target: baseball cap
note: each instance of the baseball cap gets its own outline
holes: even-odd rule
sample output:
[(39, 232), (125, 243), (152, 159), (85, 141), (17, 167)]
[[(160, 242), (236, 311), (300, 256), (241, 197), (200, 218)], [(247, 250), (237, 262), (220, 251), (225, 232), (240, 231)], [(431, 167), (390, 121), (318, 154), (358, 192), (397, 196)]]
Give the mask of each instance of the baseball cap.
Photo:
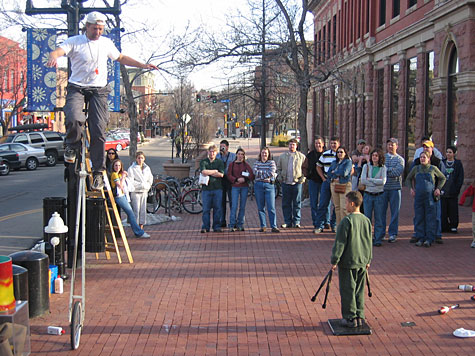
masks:
[(434, 148), (434, 143), (432, 141), (428, 140), (424, 141), (422, 144), (422, 146), (425, 146), (429, 147)]
[(364, 139), (360, 139), (357, 141), (357, 145), (362, 144), (366, 144), (366, 141)]
[(95, 11), (90, 13), (89, 13), (86, 18), (86, 22), (91, 24), (104, 25), (105, 25), (107, 19), (105, 15), (99, 12)]
[(396, 144), (397, 146), (398, 144), (398, 139), (393, 137), (391, 138), (389, 138), (386, 142), (386, 143), (391, 142)]

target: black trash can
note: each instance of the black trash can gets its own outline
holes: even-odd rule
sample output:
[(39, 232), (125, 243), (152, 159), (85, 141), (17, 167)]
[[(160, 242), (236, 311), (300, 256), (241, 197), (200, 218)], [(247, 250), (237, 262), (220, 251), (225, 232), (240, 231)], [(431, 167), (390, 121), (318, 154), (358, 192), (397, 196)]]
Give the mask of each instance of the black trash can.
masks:
[[(43, 227), (47, 226), (52, 215), (55, 212), (59, 213), (64, 223), (67, 225), (67, 218), (66, 209), (67, 205), (66, 202), (66, 198), (60, 197), (47, 197), (43, 199)], [(66, 244), (66, 241), (61, 241), (61, 244)], [(47, 238), (46, 233), (44, 233), (44, 238)]]
[(49, 310), (49, 259), (47, 255), (39, 252), (31, 251), (20, 251), (9, 255), (12, 259), (12, 263), (28, 269), (28, 290), (29, 312), (30, 319), (31, 318), (42, 315), (44, 313)]
[(28, 288), (28, 270), (23, 267), (18, 265), (12, 264), (13, 278), (13, 287), (15, 300), (28, 301), (28, 295), (29, 297)]
[(86, 241), (85, 252), (105, 252), (105, 202), (103, 198), (86, 198)]

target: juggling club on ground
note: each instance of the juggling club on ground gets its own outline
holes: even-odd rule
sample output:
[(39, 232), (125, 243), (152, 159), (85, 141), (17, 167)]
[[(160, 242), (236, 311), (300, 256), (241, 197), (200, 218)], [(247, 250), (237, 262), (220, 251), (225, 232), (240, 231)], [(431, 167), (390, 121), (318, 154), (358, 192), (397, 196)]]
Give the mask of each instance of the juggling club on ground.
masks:
[(459, 304), (455, 304), (457, 305), (448, 306), (444, 306), (438, 310), (439, 314), (447, 314), (450, 310), (455, 309), (459, 307)]

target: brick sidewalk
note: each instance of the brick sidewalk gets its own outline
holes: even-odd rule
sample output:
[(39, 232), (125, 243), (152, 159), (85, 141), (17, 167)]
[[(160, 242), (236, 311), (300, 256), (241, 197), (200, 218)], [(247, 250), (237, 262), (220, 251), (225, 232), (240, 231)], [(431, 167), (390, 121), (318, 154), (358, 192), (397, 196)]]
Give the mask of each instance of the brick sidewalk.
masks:
[[(312, 234), (309, 208), (303, 208), (303, 230), (290, 230), (277, 234), (258, 232), (258, 221), (255, 201), (248, 201), (246, 232), (200, 234), (201, 215), (182, 215), (183, 221), (148, 227), (152, 240), (130, 239), (135, 263), (118, 265), (115, 258), (95, 260), (93, 254), (88, 254), (86, 318), (79, 349), (71, 352), (69, 341), (68, 304), (69, 282), (65, 286), (65, 294), (51, 296), (51, 314), (31, 320), (32, 355), (344, 355), (410, 355), (470, 355), (475, 348), (475, 339), (459, 339), (451, 335), (456, 328), (475, 329), (475, 304), (469, 297), (474, 294), (457, 290), (458, 284), (475, 284), (475, 249), (470, 249), (471, 221), (469, 208), (461, 208), (460, 234), (444, 237), (444, 244), (426, 248), (418, 248), (408, 242), (412, 231), (412, 200), (405, 191), (403, 200), (399, 242), (374, 249), (374, 260), (370, 270), (373, 298), (366, 298), (367, 320), (374, 330), (371, 336), (333, 336), (327, 323), (328, 318), (340, 318), (338, 278), (334, 278), (326, 310), (321, 308), (324, 292), (320, 294), (316, 303), (311, 303), (310, 299), (330, 266), (329, 259), (334, 236), (328, 232), (317, 237)], [(62, 336), (46, 335), (47, 325), (65, 326), (67, 334)], [(442, 316), (436, 312), (441, 306), (460, 303), (461, 308)], [(277, 202), (279, 226), (282, 222), (279, 197)], [(414, 327), (402, 327), (401, 322), (414, 321)]]

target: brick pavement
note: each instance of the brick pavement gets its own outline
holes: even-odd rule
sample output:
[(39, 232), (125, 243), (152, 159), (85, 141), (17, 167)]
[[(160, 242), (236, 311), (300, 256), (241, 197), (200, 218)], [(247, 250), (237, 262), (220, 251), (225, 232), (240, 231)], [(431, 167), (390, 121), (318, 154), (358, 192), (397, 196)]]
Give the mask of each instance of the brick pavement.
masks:
[[(457, 291), (458, 284), (475, 283), (475, 249), (470, 249), (470, 210), (462, 207), (460, 234), (444, 237), (445, 244), (428, 248), (418, 248), (408, 242), (412, 231), (412, 200), (405, 191), (403, 202), (399, 242), (374, 249), (374, 262), (370, 270), (373, 298), (366, 298), (367, 318), (373, 329), (372, 336), (332, 336), (326, 319), (340, 317), (338, 278), (334, 278), (326, 310), (322, 310), (323, 291), (315, 304), (309, 301), (330, 266), (329, 259), (334, 235), (326, 233), (316, 237), (312, 233), (308, 207), (303, 210), (303, 230), (286, 230), (279, 234), (259, 233), (255, 201), (248, 201), (246, 232), (199, 234), (201, 216), (182, 215), (183, 221), (148, 227), (152, 240), (129, 239), (136, 263), (117, 265), (115, 258), (95, 260), (93, 254), (88, 254), (86, 319), (79, 350), (70, 351), (67, 313), (69, 282), (65, 285), (65, 294), (51, 296), (51, 314), (31, 320), (32, 355), (342, 355), (349, 354), (388, 355), (473, 355), (475, 339), (458, 339), (451, 334), (458, 327), (475, 330), (475, 302), (469, 300), (472, 293)], [(46, 335), (47, 325), (65, 326), (68, 334), (61, 336)], [(458, 303), (462, 307), (442, 316), (436, 312), (441, 306)], [(282, 223), (280, 197), (277, 202), (279, 224)], [(401, 322), (414, 321), (415, 327), (402, 327)]]

